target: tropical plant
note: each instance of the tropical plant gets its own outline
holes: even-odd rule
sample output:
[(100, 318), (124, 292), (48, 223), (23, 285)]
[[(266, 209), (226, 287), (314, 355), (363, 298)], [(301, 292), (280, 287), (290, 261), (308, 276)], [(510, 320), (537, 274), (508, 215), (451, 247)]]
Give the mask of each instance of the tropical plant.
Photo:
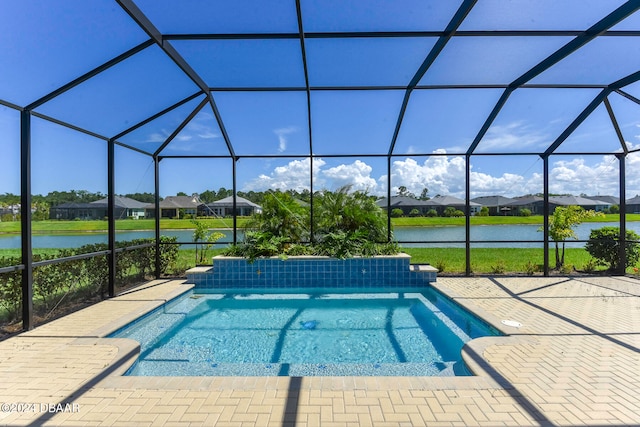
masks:
[[(612, 271), (617, 271), (620, 267), (620, 261), (619, 257), (620, 243), (619, 239), (620, 235), (620, 231), (619, 227), (606, 226), (599, 229), (591, 230), (589, 239), (584, 248), (596, 259), (598, 264), (606, 266)], [(626, 230), (625, 264), (624, 268), (635, 266), (640, 259), (640, 235), (631, 230)]]
[[(565, 207), (556, 207), (554, 211), (553, 216), (549, 218), (549, 235), (555, 244), (555, 249), (556, 269), (561, 269), (564, 264), (565, 258), (565, 241), (570, 238), (577, 239), (574, 227), (580, 224), (584, 219), (600, 216), (604, 216), (602, 213), (591, 210), (586, 210), (578, 206), (569, 206)], [(562, 248), (560, 253), (560, 243), (562, 243)], [(542, 226), (539, 231), (543, 230)]]
[(325, 235), (330, 233), (343, 232), (350, 234), (358, 233), (371, 242), (387, 242), (387, 220), (383, 210), (375, 203), (375, 199), (367, 195), (367, 193), (358, 191), (350, 193), (350, 186), (345, 186), (334, 192), (326, 191), (321, 192), (314, 205), (315, 233), (317, 233), (318, 241)]
[(308, 241), (309, 237), (309, 209), (294, 199), (290, 194), (279, 191), (276, 191), (265, 195), (262, 206), (262, 212), (252, 216), (251, 220), (247, 223), (246, 228), (249, 231), (258, 231), (269, 234), (272, 236), (286, 238), (292, 241)]
[(275, 192), (266, 197), (262, 212), (251, 219), (246, 229), (244, 241), (237, 245), (232, 245), (225, 251), (225, 255), (244, 256), (252, 260), (261, 256), (314, 254), (343, 258), (354, 256), (371, 256), (381, 254), (393, 254), (399, 251), (397, 244), (387, 242), (387, 218), (383, 210), (375, 204), (375, 199), (364, 192), (350, 192), (350, 187), (344, 187), (334, 192), (324, 191), (314, 194), (314, 235), (310, 236), (307, 227), (309, 216), (308, 208), (302, 206), (286, 193)]
[(207, 252), (213, 245), (217, 241), (225, 236), (223, 233), (211, 231), (205, 223), (196, 219), (191, 220), (195, 227), (193, 233), (193, 239), (196, 244), (195, 247), (195, 254), (196, 264), (205, 262)]

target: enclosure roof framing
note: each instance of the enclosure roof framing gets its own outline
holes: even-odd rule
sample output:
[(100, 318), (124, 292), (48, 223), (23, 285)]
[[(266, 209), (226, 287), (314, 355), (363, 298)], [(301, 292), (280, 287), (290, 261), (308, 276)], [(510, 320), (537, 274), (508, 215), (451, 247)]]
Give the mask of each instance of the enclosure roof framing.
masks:
[[(639, 79), (635, 73), (605, 82), (596, 75), (574, 80), (570, 78), (573, 66), (589, 67), (594, 59), (605, 62), (610, 58), (598, 58), (590, 46), (601, 39), (615, 50), (639, 37), (638, 18), (639, 0), (617, 1), (617, 7), (601, 8), (598, 15), (574, 11), (583, 18), (567, 18), (569, 24), (562, 24), (548, 12), (529, 5), (539, 24), (526, 24), (514, 11), (513, 23), (491, 16), (491, 5), (471, 0), (461, 0), (440, 15), (441, 28), (434, 22), (414, 23), (407, 10), (399, 9), (405, 20), (391, 18), (388, 25), (383, 20), (384, 10), (375, 11), (369, 21), (351, 24), (348, 11), (335, 11), (335, 21), (323, 15), (322, 7), (309, 0), (293, 0), (282, 9), (291, 8), (291, 24), (273, 19), (263, 29), (251, 15), (244, 24), (241, 17), (253, 13), (220, 5), (220, 14), (230, 21), (229, 25), (211, 25), (208, 32), (196, 14), (210, 12), (217, 7), (196, 1), (192, 6), (177, 6), (172, 10), (145, 0), (113, 0), (115, 4), (146, 37), (97, 66), (84, 66), (85, 72), (28, 102), (18, 100), (0, 90), (0, 105), (17, 110), (25, 110), (38, 117), (101, 139), (113, 140), (119, 145), (149, 155), (165, 157), (162, 151), (196, 114), (188, 114), (157, 150), (141, 149), (120, 139), (146, 126), (200, 95), (204, 95), (213, 116), (212, 128), (219, 132), (230, 158), (263, 155), (236, 147), (233, 133), (228, 131), (228, 122), (234, 119), (225, 104), (221, 109), (216, 95), (304, 93), (306, 98), (306, 127), (308, 152), (294, 155), (332, 155), (331, 151), (314, 142), (319, 135), (314, 124), (323, 113), (316, 99), (323, 93), (342, 93), (346, 94), (400, 92), (405, 95), (396, 110), (386, 149), (376, 149), (375, 154), (397, 155), (408, 154), (397, 150), (397, 143), (406, 125), (406, 113), (413, 103), (412, 96), (416, 91), (501, 90), (502, 94), (486, 113), (484, 121), (461, 154), (476, 155), (487, 134), (508, 105), (514, 93), (530, 93), (534, 90), (596, 90), (600, 91), (547, 146), (532, 151), (513, 146), (513, 152), (546, 155), (553, 153), (600, 105), (606, 107), (623, 152), (635, 152), (636, 148), (627, 146), (621, 124), (608, 98), (612, 93), (640, 105), (637, 88), (628, 88)], [(156, 113), (138, 117), (134, 124), (111, 133), (69, 119), (54, 101), (99, 78), (106, 72), (148, 51), (154, 45), (193, 85), (193, 90), (179, 100), (156, 105)], [(479, 48), (492, 50), (509, 46), (504, 55), (530, 66), (509, 80), (486, 81), (455, 69), (458, 80), (439, 74), (453, 64), (472, 69), (482, 66), (466, 56), (468, 43)], [(389, 43), (420, 60), (405, 80), (385, 77), (395, 64), (384, 64), (385, 48), (377, 43)], [(357, 72), (357, 64), (344, 64), (343, 71), (354, 78), (342, 79), (339, 71), (343, 64), (330, 64), (331, 58), (349, 58), (341, 50), (353, 47), (355, 56), (360, 48), (379, 69), (380, 79)], [(288, 54), (291, 58), (282, 58), (287, 68), (300, 67), (300, 79), (269, 78), (256, 68), (273, 66), (261, 46), (274, 49), (272, 55)], [(422, 58), (415, 57), (420, 40), (428, 42)], [(169, 80), (155, 89), (161, 93), (174, 84)], [(538, 48), (537, 43), (559, 44), (557, 49)], [(297, 41), (298, 48), (289, 46), (287, 41)], [(528, 56), (518, 53), (527, 50), (536, 52)], [(617, 63), (625, 63), (625, 58), (612, 58)], [(189, 19), (197, 21), (190, 32)], [(29, 4), (18, 8), (28, 13)], [(428, 148), (420, 154), (434, 154)], [(237, 65), (230, 68), (226, 64), (235, 61)], [(194, 157), (192, 153), (184, 153), (185, 158)], [(297, 56), (299, 64), (290, 61)], [(379, 71), (370, 68), (372, 75)]]

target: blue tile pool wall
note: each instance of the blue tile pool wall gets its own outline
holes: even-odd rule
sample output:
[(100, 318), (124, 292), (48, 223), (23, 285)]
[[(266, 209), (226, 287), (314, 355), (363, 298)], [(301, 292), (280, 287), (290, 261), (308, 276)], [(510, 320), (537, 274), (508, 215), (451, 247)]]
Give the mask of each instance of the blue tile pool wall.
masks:
[(275, 258), (257, 259), (252, 264), (241, 258), (215, 258), (212, 268), (204, 272), (202, 268), (195, 272), (187, 272), (188, 282), (195, 284), (195, 289), (264, 289), (297, 289), (302, 288), (337, 289), (341, 288), (360, 289), (382, 288), (386, 289), (413, 288), (423, 287), (436, 280), (436, 271), (413, 271), (410, 267), (410, 257), (395, 257), (355, 258), (342, 260), (321, 258), (288, 259), (284, 260)]

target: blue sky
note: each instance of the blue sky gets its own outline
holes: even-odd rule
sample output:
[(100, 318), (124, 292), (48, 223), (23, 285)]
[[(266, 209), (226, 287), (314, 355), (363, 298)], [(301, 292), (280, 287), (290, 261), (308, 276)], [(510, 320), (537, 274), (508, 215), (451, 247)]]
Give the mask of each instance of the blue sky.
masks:
[[(350, 154), (387, 154), (408, 83), (436, 41), (436, 37), (327, 39), (305, 38), (309, 82), (312, 87), (388, 85), (398, 88), (382, 90), (311, 90), (309, 124), (306, 90), (249, 91), (245, 88), (305, 88), (305, 76), (299, 39), (177, 40), (169, 41), (210, 88), (236, 154), (239, 191), (309, 187), (311, 134), (314, 156), (314, 189), (334, 189), (346, 184), (381, 195), (387, 192), (387, 159)], [(146, 40), (147, 36), (112, 0), (7, 1), (0, 19), (0, 100), (23, 107)], [(489, 87), (474, 89), (417, 89), (412, 92), (395, 146), (391, 172), (392, 191), (402, 184), (417, 194), (426, 187), (431, 195), (448, 194), (464, 197), (465, 152), (504, 90)], [(542, 160), (535, 154), (549, 146), (599, 92), (597, 88), (550, 89), (537, 87), (514, 90), (481, 141), (471, 162), (471, 195), (514, 195), (542, 192)], [(39, 107), (35, 111), (109, 137), (198, 92), (199, 88), (154, 44), (126, 60)], [(475, 85), (508, 84), (572, 39), (568, 37), (464, 37), (452, 38), (418, 85)], [(166, 0), (138, 0), (137, 4), (162, 33), (296, 33), (298, 27), (294, 0), (218, 2), (187, 0), (177, 3)], [(355, 0), (301, 0), (303, 23), (306, 32), (355, 31), (441, 31), (462, 2), (430, 0), (378, 0), (372, 3)], [(106, 147), (103, 141), (34, 117), (32, 123), (34, 194), (75, 189), (106, 192)], [(615, 157), (587, 153), (620, 151), (620, 142), (603, 103), (560, 147), (550, 161), (551, 192), (618, 195), (618, 164)], [(459, 30), (584, 30), (622, 4), (623, 0), (479, 0)], [(634, 36), (599, 37), (531, 80), (532, 84), (605, 85), (640, 70), (640, 44)], [(161, 196), (232, 187), (231, 159), (167, 159), (161, 162)], [(162, 152), (166, 155), (229, 155), (221, 129), (207, 104)], [(19, 113), (0, 104), (0, 193), (19, 193)], [(202, 100), (202, 95), (120, 139), (123, 143), (154, 153)], [(119, 147), (116, 152), (116, 189), (117, 193), (153, 192), (153, 165), (150, 157)], [(627, 147), (640, 148), (640, 106), (615, 92), (608, 97)], [(627, 198), (640, 193), (640, 155), (634, 154), (627, 159)], [(613, 30), (640, 30), (640, 11), (614, 26)], [(640, 99), (640, 83), (633, 83), (622, 90)], [(283, 158), (253, 159), (249, 155), (275, 155)], [(505, 157), (489, 155), (501, 152), (523, 154)], [(562, 155), (578, 151), (588, 155)]]

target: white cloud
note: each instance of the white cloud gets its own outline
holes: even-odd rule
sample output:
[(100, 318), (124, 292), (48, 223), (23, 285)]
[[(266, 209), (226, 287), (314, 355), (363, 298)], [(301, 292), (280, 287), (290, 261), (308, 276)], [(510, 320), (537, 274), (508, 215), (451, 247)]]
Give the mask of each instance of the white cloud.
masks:
[(511, 150), (527, 147), (529, 148), (534, 147), (548, 146), (550, 143), (549, 137), (541, 133), (536, 129), (521, 122), (514, 122), (506, 125), (495, 125), (491, 126), (478, 146), (482, 151)]
[(613, 156), (603, 156), (601, 161), (591, 166), (586, 163), (584, 158), (576, 158), (569, 161), (562, 161), (554, 162), (549, 174), (549, 190), (553, 193), (562, 193), (579, 194), (583, 193), (591, 195), (595, 194), (610, 195), (618, 194), (619, 184), (619, 171), (617, 159)]
[(169, 137), (170, 133), (164, 130), (160, 130), (162, 131), (151, 133), (144, 142), (150, 142), (154, 143), (163, 142)]
[(376, 180), (370, 176), (373, 168), (361, 160), (357, 160), (352, 163), (347, 165), (343, 164), (328, 169), (321, 172), (323, 176), (327, 177), (328, 188), (334, 190), (347, 185), (352, 185), (352, 190), (357, 190), (366, 191), (370, 193), (375, 193), (377, 185)]
[[(406, 186), (407, 190), (417, 195), (419, 195), (426, 186), (431, 196), (438, 194), (446, 195), (455, 195), (459, 196), (464, 193), (465, 171), (465, 162), (463, 158), (458, 156), (455, 157), (443, 156), (428, 157), (421, 165), (412, 158), (394, 161), (391, 170), (392, 193), (396, 193), (399, 186)], [(435, 153), (444, 154), (443, 150), (439, 150)], [(386, 181), (386, 175), (380, 178)]]
[[(310, 188), (310, 181), (309, 177), (310, 165), (310, 159), (306, 158), (302, 160), (293, 160), (283, 166), (275, 167), (270, 174), (262, 174), (245, 184), (243, 191), (263, 191), (269, 189), (278, 189), (282, 190), (293, 189), (299, 191)], [(314, 187), (323, 181), (317, 179), (318, 173), (325, 162), (321, 159), (316, 158), (313, 162), (314, 176)]]
[[(421, 163), (412, 158), (393, 161), (391, 169), (392, 185), (392, 195), (397, 192), (399, 186), (403, 185), (412, 193), (419, 195), (424, 188), (428, 188), (430, 197), (439, 194), (465, 198), (465, 159), (460, 156), (447, 156), (443, 149), (433, 153), (441, 155), (428, 157)], [(575, 158), (569, 160), (560, 160), (552, 163), (549, 170), (550, 192), (555, 193), (619, 195), (618, 159), (614, 156)], [(387, 175), (372, 176), (373, 168), (363, 160), (356, 160), (349, 164), (341, 164), (327, 168), (324, 160), (316, 158), (314, 162), (314, 189), (328, 188), (332, 190), (351, 184), (354, 190), (365, 190), (381, 196), (386, 195)], [(515, 196), (543, 192), (542, 171), (517, 173), (512, 171), (494, 175), (486, 166), (484, 171), (471, 170), (470, 179), (471, 197), (491, 195)], [(309, 187), (309, 158), (302, 160), (294, 160), (282, 166), (275, 167), (270, 173), (261, 175), (245, 185), (244, 190), (289, 189), (301, 190)], [(626, 164), (627, 177), (626, 181), (628, 198), (640, 193), (640, 152), (628, 156)], [(509, 161), (507, 156), (499, 161)], [(590, 163), (586, 160), (597, 160)]]
[(284, 152), (287, 147), (288, 138), (287, 140), (288, 135), (297, 132), (300, 128), (293, 126), (283, 128), (275, 129), (274, 132), (277, 136), (279, 141), (278, 152)]
[(198, 137), (204, 139), (211, 139), (220, 138), (221, 136), (222, 135), (209, 131), (204, 130), (206, 131), (197, 134)]

